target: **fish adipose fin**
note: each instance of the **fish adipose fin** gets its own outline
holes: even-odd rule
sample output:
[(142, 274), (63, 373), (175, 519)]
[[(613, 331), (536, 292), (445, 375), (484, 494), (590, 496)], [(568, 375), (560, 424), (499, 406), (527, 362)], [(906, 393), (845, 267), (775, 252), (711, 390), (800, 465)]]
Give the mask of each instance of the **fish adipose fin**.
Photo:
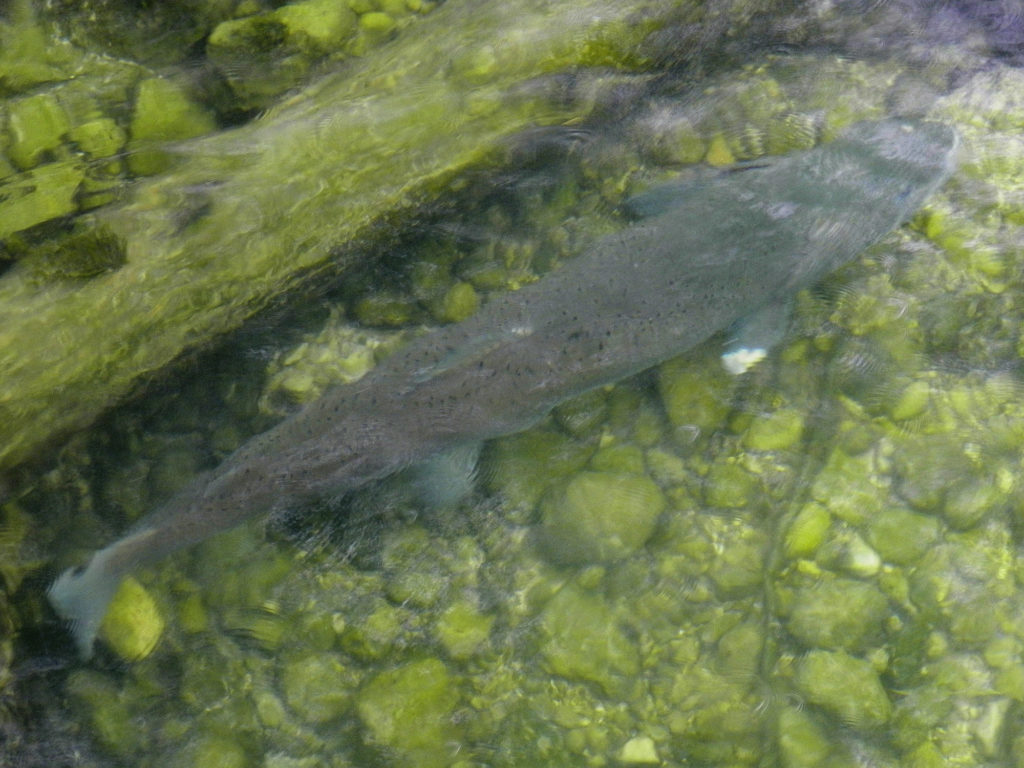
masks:
[(744, 373), (767, 356), (768, 352), (785, 336), (789, 326), (792, 307), (791, 301), (769, 303), (754, 313), (743, 318), (732, 325), (728, 334), (729, 340), (721, 356), (722, 362), (727, 371), (735, 375)]

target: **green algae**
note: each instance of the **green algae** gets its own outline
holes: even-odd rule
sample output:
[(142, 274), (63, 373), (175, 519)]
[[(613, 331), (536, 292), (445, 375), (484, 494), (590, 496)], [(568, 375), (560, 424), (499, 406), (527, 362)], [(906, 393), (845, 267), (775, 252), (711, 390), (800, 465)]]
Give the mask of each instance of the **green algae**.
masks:
[(47, 153), (52, 153), (61, 143), (71, 127), (66, 113), (51, 93), (41, 93), (11, 102), (8, 106), (7, 124), (10, 135), (10, 143), (6, 151), (8, 157), (22, 170), (27, 170), (37, 166)]
[(191, 98), (183, 88), (173, 81), (160, 78), (148, 78), (139, 83), (135, 97), (134, 108), (129, 128), (131, 140), (129, 159), (129, 167), (135, 175), (152, 175), (165, 170), (170, 166), (171, 160), (161, 148), (151, 148), (154, 144), (195, 137), (210, 133), (217, 127), (212, 114)]
[(33, 249), (21, 262), (41, 283), (62, 279), (77, 279), (90, 278), (116, 269), (125, 263), (124, 244), (113, 234), (100, 228), (88, 228)]
[(467, 282), (458, 282), (447, 291), (440, 301), (435, 314), (437, 320), (442, 323), (455, 323), (467, 319), (477, 310), (480, 300), (478, 295), (471, 284)]
[(813, 556), (825, 541), (826, 535), (832, 523), (832, 519), (827, 509), (816, 503), (810, 503), (803, 507), (788, 524), (783, 541), (784, 552), (789, 558), (806, 557)]
[(281, 674), (281, 686), (285, 700), (290, 708), (306, 722), (323, 723), (339, 718), (353, 705), (355, 677), (347, 668), (343, 658), (333, 654), (318, 654), (295, 659), (284, 665)]
[(114, 156), (123, 148), (127, 139), (126, 133), (113, 119), (106, 117), (100, 117), (93, 120), (79, 124), (70, 129), (68, 134), (71, 141), (75, 142), (81, 149), (92, 157), (101, 158)]
[(566, 436), (552, 431), (542, 430), (534, 430), (493, 441), (484, 460), (488, 467), (484, 472), (490, 491), (502, 493), (511, 506), (532, 510), (547, 487), (557, 480), (583, 468), (593, 452), (593, 446), (573, 440)]
[(903, 507), (895, 506), (888, 506), (876, 511), (868, 524), (868, 540), (885, 561), (900, 565), (911, 565), (919, 560), (938, 539), (940, 528), (938, 521), (932, 517), (916, 513)]
[(463, 660), (478, 654), (489, 638), (494, 622), (494, 617), (483, 614), (470, 602), (464, 600), (450, 604), (440, 615), (435, 630), (438, 640), (451, 658), (458, 660)]
[(889, 614), (888, 601), (881, 591), (869, 584), (849, 579), (836, 579), (808, 585), (794, 592), (786, 629), (806, 647), (859, 652), (880, 641), (882, 637), (882, 622)]
[(789, 768), (809, 768), (825, 764), (835, 748), (818, 722), (805, 711), (792, 707), (785, 707), (779, 714), (777, 721), (778, 732), (776, 737), (782, 763)]
[[(403, 624), (411, 618), (408, 611), (382, 601), (378, 603), (370, 613), (356, 621), (348, 621), (340, 633), (339, 640), (340, 646), (353, 657), (364, 661), (385, 658), (404, 638)], [(415, 586), (422, 586), (422, 581), (418, 581)], [(396, 588), (394, 592), (401, 591)]]
[(804, 430), (804, 415), (792, 409), (782, 409), (768, 416), (756, 419), (751, 424), (743, 439), (744, 444), (752, 450), (773, 451), (791, 449), (799, 442)]
[(665, 410), (671, 423), (677, 427), (707, 430), (716, 426), (723, 420), (728, 411), (728, 399), (722, 393), (729, 388), (729, 380), (725, 371), (711, 366), (692, 366), (682, 359), (674, 359), (659, 368), (659, 389)]
[(81, 163), (71, 160), (54, 163), (48, 163), (36, 169), (4, 179), (0, 185), (5, 197), (2, 208), (3, 216), (0, 220), (0, 237), (6, 237), (45, 222), (72, 214), (77, 211), (76, 194), (85, 177), (85, 168)]
[(0, 91), (5, 94), (26, 92), (39, 85), (63, 80), (72, 75), (81, 55), (69, 45), (57, 43), (47, 35), (37, 21), (33, 7), (29, 0), (15, 0), (10, 6), (11, 13), (8, 19), (0, 22)]
[(539, 537), (546, 555), (556, 564), (579, 564), (612, 562), (633, 554), (650, 538), (666, 503), (658, 486), (642, 475), (606, 471), (577, 473), (565, 484), (550, 491), (541, 503), (542, 528)]
[(541, 652), (549, 669), (555, 674), (573, 680), (590, 681), (599, 684), (610, 696), (622, 691), (639, 669), (637, 650), (616, 622), (611, 609), (600, 596), (570, 586), (561, 590), (549, 601), (541, 615), (541, 623), (544, 640), (541, 646)]
[(799, 689), (810, 701), (836, 716), (841, 722), (859, 730), (869, 730), (885, 725), (891, 714), (891, 705), (881, 685), (876, 672), (869, 663), (842, 652), (816, 650), (808, 653), (798, 664), (796, 682)]
[(460, 697), (457, 686), (442, 661), (426, 658), (377, 675), (357, 694), (356, 707), (371, 742), (394, 750), (402, 763), (417, 766), (450, 765), (451, 740), (455, 730), (451, 722), (451, 712)]

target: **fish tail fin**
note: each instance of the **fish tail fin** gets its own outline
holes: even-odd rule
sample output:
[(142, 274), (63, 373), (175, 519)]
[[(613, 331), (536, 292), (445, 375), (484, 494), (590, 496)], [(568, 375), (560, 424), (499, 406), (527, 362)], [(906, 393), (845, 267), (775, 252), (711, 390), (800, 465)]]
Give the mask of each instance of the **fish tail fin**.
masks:
[(58, 615), (68, 623), (74, 640), (82, 657), (87, 660), (92, 654), (94, 641), (108, 607), (118, 588), (123, 575), (115, 570), (108, 567), (112, 551), (108, 548), (95, 553), (86, 566), (68, 569), (58, 577), (48, 590), (47, 596)]

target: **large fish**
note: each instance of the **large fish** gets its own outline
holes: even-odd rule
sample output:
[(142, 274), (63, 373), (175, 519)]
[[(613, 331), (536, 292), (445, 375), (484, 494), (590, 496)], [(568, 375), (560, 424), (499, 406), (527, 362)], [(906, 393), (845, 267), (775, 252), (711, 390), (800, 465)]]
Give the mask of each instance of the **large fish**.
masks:
[(52, 586), (48, 596), (59, 614), (70, 623), (81, 654), (89, 656), (101, 619), (122, 577), (134, 568), (232, 527), (251, 516), (287, 506), (314, 495), (342, 493), (444, 453), (527, 428), (567, 398), (634, 374), (684, 351), (749, 314), (774, 306), (848, 261), (908, 219), (943, 182), (953, 167), (956, 133), (940, 123), (893, 119), (852, 125), (826, 146), (780, 158), (763, 167), (724, 175), (696, 190), (679, 194), (670, 186), (647, 199), (648, 218), (598, 241), (588, 252), (521, 290), (497, 296), (466, 322), (425, 333), (356, 383), (335, 388), (276, 427), (244, 444), (217, 468), (202, 475), (119, 540), (96, 552), (84, 568), (69, 569)]

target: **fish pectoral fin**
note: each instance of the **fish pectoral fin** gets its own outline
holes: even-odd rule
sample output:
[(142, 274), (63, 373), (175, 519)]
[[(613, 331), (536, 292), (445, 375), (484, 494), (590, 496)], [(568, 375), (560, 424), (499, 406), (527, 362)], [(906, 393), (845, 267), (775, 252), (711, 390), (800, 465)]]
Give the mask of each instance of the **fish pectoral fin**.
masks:
[(728, 332), (728, 341), (721, 356), (723, 365), (731, 374), (738, 375), (744, 373), (767, 356), (768, 352), (785, 336), (790, 326), (792, 310), (792, 301), (776, 301), (768, 304), (753, 313), (733, 323)]

